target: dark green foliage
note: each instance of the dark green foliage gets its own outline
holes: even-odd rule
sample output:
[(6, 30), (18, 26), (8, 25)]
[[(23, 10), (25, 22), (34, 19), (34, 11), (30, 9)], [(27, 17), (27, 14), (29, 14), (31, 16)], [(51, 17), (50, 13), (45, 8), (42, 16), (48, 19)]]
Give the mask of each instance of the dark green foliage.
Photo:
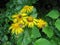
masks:
[[(9, 0), (11, 1), (7, 1), (9, 2), (3, 6), (7, 6), (6, 7), (2, 9), (0, 7), (0, 13), (1, 11), (0, 16), (0, 45), (60, 45), (60, 9), (59, 6), (60, 8), (59, 4), (60, 4), (59, 0), (58, 1), (56, 0), (57, 1), (53, 0), (48, 0), (50, 1), (46, 0), (47, 1), (43, 0)], [(47, 21), (48, 23), (48, 27), (46, 27), (42, 29), (39, 30), (39, 29), (35, 27), (32, 29), (31, 30), (27, 29), (26, 28), (27, 32), (26, 30), (23, 34), (19, 35), (19, 37), (14, 37), (17, 35), (11, 35), (11, 33), (9, 29), (9, 27), (11, 24), (12, 22), (13, 24), (11, 17), (13, 14), (17, 13), (21, 10), (24, 5), (33, 5), (36, 9), (34, 9), (34, 13), (31, 13), (36, 15), (31, 15), (38, 18), (41, 18)], [(36, 12), (37, 9), (37, 13)], [(38, 17), (37, 15), (38, 13)]]

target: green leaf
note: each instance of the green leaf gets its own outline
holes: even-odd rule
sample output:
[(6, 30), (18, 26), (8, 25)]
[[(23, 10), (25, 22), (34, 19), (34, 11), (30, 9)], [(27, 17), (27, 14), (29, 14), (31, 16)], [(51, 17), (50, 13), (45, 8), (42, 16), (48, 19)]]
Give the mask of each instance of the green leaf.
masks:
[(8, 38), (5, 34), (2, 38), (2, 41), (5, 42), (9, 39)]
[(7, 41), (9, 42), (5, 42), (1, 45), (12, 45), (11, 42)]
[(38, 0), (18, 0), (16, 1), (20, 4), (27, 5), (31, 5), (37, 1)]
[(54, 40), (49, 41), (53, 44), (51, 45), (57, 45), (56, 41)]
[(55, 23), (55, 27), (60, 31), (60, 19), (57, 19)]
[(59, 17), (59, 13), (58, 10), (53, 10), (55, 9), (52, 10), (46, 15), (52, 18), (53, 19), (57, 19)]
[(31, 31), (31, 38), (35, 39), (39, 37), (41, 37), (41, 35), (38, 28), (37, 27), (33, 27)]
[(24, 37), (23, 38), (23, 34), (19, 35), (19, 36), (17, 40), (17, 45), (21, 45)]
[(31, 16), (35, 18), (37, 17), (37, 11), (35, 7), (33, 10), (34, 11), (32, 11), (30, 16)]
[(44, 27), (42, 30), (50, 39), (53, 35), (54, 34), (52, 29), (49, 27)]
[(41, 38), (39, 39), (37, 41), (36, 40), (34, 45), (52, 45), (51, 42), (50, 43), (47, 39)]
[(31, 41), (30, 35), (29, 34), (28, 29), (25, 29), (24, 34), (18, 38), (17, 45), (28, 45)]
[(24, 45), (28, 45), (31, 41), (31, 40), (28, 30), (25, 30), (24, 37), (22, 44)]

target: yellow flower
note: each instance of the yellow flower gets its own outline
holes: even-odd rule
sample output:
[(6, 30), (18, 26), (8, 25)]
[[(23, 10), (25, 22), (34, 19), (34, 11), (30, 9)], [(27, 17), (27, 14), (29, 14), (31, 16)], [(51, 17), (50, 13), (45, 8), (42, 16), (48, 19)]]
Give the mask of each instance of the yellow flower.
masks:
[(11, 29), (11, 33), (14, 34), (18, 35), (19, 34), (23, 32), (23, 25), (18, 23), (15, 23), (11, 25), (9, 29), (10, 31)]
[(39, 19), (37, 23), (37, 26), (40, 28), (42, 28), (46, 26), (47, 24), (47, 22), (43, 21), (45, 20)]
[(14, 24), (15, 23), (21, 21), (23, 21), (27, 16), (27, 14), (23, 13), (21, 14), (17, 14), (12, 16)]
[(24, 28), (26, 26), (25, 22), (21, 21), (17, 22), (19, 23), (20, 27)]
[(32, 28), (36, 23), (34, 18), (31, 16), (29, 16), (25, 21), (28, 26), (28, 27)]
[(28, 13), (32, 12), (33, 8), (33, 6), (26, 6), (28, 5), (24, 6), (20, 12), (21, 13)]

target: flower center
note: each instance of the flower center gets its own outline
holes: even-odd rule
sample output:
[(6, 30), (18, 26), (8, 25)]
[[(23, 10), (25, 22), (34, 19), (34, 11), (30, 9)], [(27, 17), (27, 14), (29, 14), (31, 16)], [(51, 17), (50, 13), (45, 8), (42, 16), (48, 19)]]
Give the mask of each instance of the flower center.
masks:
[(20, 15), (18, 16), (21, 21), (22, 19), (22, 15)]
[(25, 24), (20, 24), (20, 27), (23, 28), (23, 25)]
[(19, 18), (22, 18), (21, 14), (20, 16), (19, 14)]
[(32, 18), (31, 16), (27, 18), (28, 23), (29, 22), (33, 22), (33, 16)]

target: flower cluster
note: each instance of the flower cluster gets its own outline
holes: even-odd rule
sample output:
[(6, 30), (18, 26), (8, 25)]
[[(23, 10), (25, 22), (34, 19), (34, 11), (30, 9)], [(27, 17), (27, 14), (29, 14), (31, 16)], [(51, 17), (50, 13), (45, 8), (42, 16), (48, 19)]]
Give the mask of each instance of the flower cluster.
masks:
[(37, 19), (31, 16), (27, 16), (29, 15), (26, 13), (31, 13), (32, 12), (34, 7), (32, 6), (24, 6), (21, 11), (17, 14), (13, 15), (12, 17), (13, 21), (12, 19), (13, 23), (13, 25), (12, 23), (9, 29), (9, 31), (10, 29), (12, 34), (17, 34), (15, 35), (22, 33), (23, 32), (25, 27), (30, 28), (34, 28), (32, 27), (37, 26), (39, 28), (44, 28), (42, 27), (46, 26), (47, 23), (43, 20), (41, 19)]

